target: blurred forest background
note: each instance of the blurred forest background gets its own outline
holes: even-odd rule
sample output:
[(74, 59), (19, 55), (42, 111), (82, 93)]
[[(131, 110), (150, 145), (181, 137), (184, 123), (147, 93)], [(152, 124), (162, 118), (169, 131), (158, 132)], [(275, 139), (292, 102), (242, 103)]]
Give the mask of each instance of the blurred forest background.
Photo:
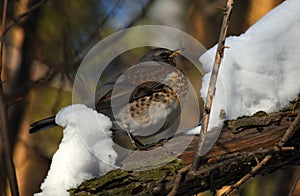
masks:
[[(31, 195), (39, 190), (40, 185), (48, 171), (53, 153), (57, 150), (62, 134), (61, 128), (57, 128), (29, 136), (28, 132), (30, 123), (56, 113), (64, 106), (71, 104), (72, 100), (72, 85), (76, 72), (84, 55), (98, 42), (113, 33), (132, 26), (153, 24), (174, 27), (188, 33), (200, 41), (206, 48), (210, 48), (217, 43), (226, 0), (76, 0), (72, 1), (66, 0), (1, 0), (0, 6), (2, 25), (5, 19), (5, 25), (1, 30), (1, 41), (4, 47), (1, 64), (2, 68), (1, 78), (8, 112), (8, 120), (9, 140), (15, 166), (20, 195)], [(281, 0), (244, 0), (235, 2), (228, 35), (238, 35), (242, 33), (271, 9), (282, 2)], [(242, 188), (236, 195), (286, 195), (296, 169), (286, 169), (264, 177), (257, 177)], [(1, 146), (0, 173), (0, 195), (9, 195), (9, 188), (7, 188), (7, 171), (4, 162), (5, 156)], [(195, 79), (196, 88), (201, 89), (201, 78), (197, 75)], [(132, 56), (118, 59), (115, 63), (121, 65)], [(120, 67), (115, 65), (114, 69), (108, 70), (109, 74), (117, 72)], [(132, 54), (136, 58), (142, 55), (142, 51), (138, 51)]]

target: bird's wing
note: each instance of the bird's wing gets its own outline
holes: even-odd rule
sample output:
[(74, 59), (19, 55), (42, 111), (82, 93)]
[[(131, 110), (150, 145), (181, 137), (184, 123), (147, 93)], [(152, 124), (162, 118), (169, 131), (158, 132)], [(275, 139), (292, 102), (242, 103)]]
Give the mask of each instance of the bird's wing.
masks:
[(161, 91), (165, 88), (169, 88), (164, 84), (159, 82), (154, 81), (150, 81), (142, 84), (138, 86), (132, 91), (131, 89), (133, 89), (133, 84), (118, 84), (113, 90), (114, 86), (115, 85), (111, 85), (111, 89), (110, 89), (105, 93), (107, 94), (102, 93), (102, 97), (98, 98), (96, 98), (96, 104), (95, 104), (97, 112), (102, 112), (106, 110), (110, 110), (111, 108), (111, 103), (113, 103), (114, 107), (118, 108), (121, 107), (138, 99), (146, 96), (150, 96), (152, 93)]
[(164, 84), (160, 82), (153, 81), (149, 81), (142, 84), (135, 88), (133, 92), (131, 94), (129, 101), (131, 102), (138, 99), (146, 96), (150, 96), (152, 94), (156, 92), (160, 92), (161, 91), (165, 88), (167, 88), (168, 87)]

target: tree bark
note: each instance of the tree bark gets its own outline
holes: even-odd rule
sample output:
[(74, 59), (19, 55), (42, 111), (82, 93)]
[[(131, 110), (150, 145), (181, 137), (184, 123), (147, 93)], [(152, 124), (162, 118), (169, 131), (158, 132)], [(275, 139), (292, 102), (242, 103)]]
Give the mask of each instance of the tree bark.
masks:
[[(216, 143), (209, 153), (201, 158), (201, 164), (197, 171), (183, 170), (182, 168), (191, 163), (194, 156), (196, 142), (192, 141), (187, 149), (175, 160), (163, 166), (151, 170), (141, 171), (126, 171), (118, 169), (111, 172), (102, 177), (85, 182), (76, 189), (70, 191), (72, 195), (98, 194), (113, 195), (125, 195), (129, 194), (142, 195), (165, 195), (170, 192), (175, 184), (179, 184), (176, 195), (188, 194), (189, 195), (208, 190), (214, 190), (219, 189), (226, 185), (230, 185), (236, 182), (246, 174), (250, 172), (253, 167), (267, 155), (272, 155), (271, 160), (263, 167), (259, 170), (257, 174), (262, 175), (266, 175), (281, 168), (292, 167), (300, 164), (300, 124), (298, 123), (296, 127), (296, 133), (287, 142), (285, 146), (282, 150), (278, 151), (275, 147), (293, 121), (299, 111), (294, 109), (267, 114), (263, 112), (259, 112), (250, 117), (243, 117), (226, 122), (220, 135)], [(132, 157), (137, 158), (134, 152), (124, 160), (123, 164), (131, 164)], [(179, 141), (184, 141), (190, 136), (179, 136)], [(182, 176), (180, 183), (176, 182), (179, 172), (181, 172)], [(150, 161), (144, 156), (145, 162)], [(144, 157), (138, 157), (140, 161)]]

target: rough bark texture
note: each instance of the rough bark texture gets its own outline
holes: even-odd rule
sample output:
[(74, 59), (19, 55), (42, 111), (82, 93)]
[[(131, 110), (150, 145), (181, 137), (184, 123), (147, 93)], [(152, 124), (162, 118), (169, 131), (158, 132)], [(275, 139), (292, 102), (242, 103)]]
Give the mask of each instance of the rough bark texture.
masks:
[[(287, 148), (277, 152), (274, 147), (280, 140), (283, 135), (292, 122), (299, 111), (292, 106), (299, 105), (299, 102), (295, 102), (291, 107), (283, 111), (267, 114), (263, 112), (259, 112), (251, 117), (242, 117), (236, 120), (228, 121), (224, 126), (221, 134), (216, 143), (209, 153), (201, 159), (201, 165), (197, 171), (187, 171), (184, 174), (177, 192), (178, 195), (187, 194), (193, 194), (207, 190), (211, 190), (218, 189), (225, 185), (230, 185), (237, 181), (251, 170), (260, 161), (267, 155), (272, 154), (272, 159), (257, 173), (260, 175), (265, 175), (281, 168), (296, 166), (300, 164), (300, 125), (298, 124), (296, 128), (297, 132), (286, 144), (285, 146), (294, 148)], [(168, 164), (151, 170), (141, 171), (129, 171), (115, 170), (100, 178), (85, 182), (76, 189), (70, 191), (72, 195), (130, 195), (134, 194), (139, 195), (164, 195), (168, 193), (172, 190), (177, 175), (180, 169), (191, 163), (195, 150), (196, 142), (192, 141), (187, 149), (175, 160)], [(137, 158), (133, 153), (123, 161), (125, 165), (131, 165), (131, 157)], [(179, 136), (179, 141), (185, 142), (186, 137), (192, 136)], [(149, 154), (145, 158), (145, 162), (149, 162)], [(144, 157), (138, 157), (142, 160)]]

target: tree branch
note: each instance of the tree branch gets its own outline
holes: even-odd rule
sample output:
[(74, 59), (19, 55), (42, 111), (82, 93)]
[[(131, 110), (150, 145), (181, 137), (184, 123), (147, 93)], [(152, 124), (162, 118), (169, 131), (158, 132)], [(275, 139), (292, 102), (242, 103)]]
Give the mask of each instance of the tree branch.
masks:
[[(229, 187), (229, 189), (225, 191), (222, 195), (223, 196), (229, 195), (231, 193), (236, 190), (243, 184), (247, 181), (259, 171), (272, 157), (272, 155), (267, 155), (262, 161), (257, 164), (253, 169), (237, 182), (233, 185)], [(297, 130), (296, 128), (300, 121), (300, 112), (299, 112), (296, 118), (293, 122), (289, 127), (285, 133), (282, 137), (280, 141), (274, 146), (274, 150), (277, 151), (278, 151), (282, 150), (284, 145), (294, 134)], [(294, 150), (293, 147), (292, 150)]]
[[(237, 182), (259, 164), (264, 165), (250, 175), (265, 175), (281, 168), (290, 167), (300, 164), (300, 125), (296, 118), (298, 111), (282, 111), (278, 112), (262, 115), (240, 118), (227, 123), (223, 128), (222, 132), (217, 142), (208, 154), (201, 158), (201, 166), (195, 171), (183, 169), (192, 162), (196, 147), (197, 141), (193, 140), (185, 152), (180, 155), (179, 159), (161, 167), (151, 170), (136, 172), (117, 170), (111, 172), (100, 178), (85, 182), (75, 190), (71, 190), (72, 195), (89, 194), (107, 194), (111, 195), (116, 194), (150, 194), (148, 195), (167, 194), (174, 195), (172, 191), (175, 185), (178, 184), (176, 195), (187, 194), (195, 194), (203, 191), (220, 189), (224, 186), (231, 185)], [(279, 152), (275, 147), (282, 139), (291, 125), (294, 127), (295, 134), (288, 140)], [(131, 161), (133, 156), (137, 160), (136, 154), (134, 153), (127, 157), (122, 163), (132, 165)], [(184, 142), (187, 137), (193, 136), (181, 136), (178, 140)], [(178, 174), (181, 176), (180, 183), (177, 183), (178, 179)], [(143, 162), (143, 157), (138, 157), (139, 161)], [(144, 157), (146, 163), (148, 157)], [(208, 137), (212, 133), (208, 132)]]
[(201, 154), (201, 149), (203, 148), (205, 141), (207, 133), (208, 125), (210, 117), (210, 113), (212, 105), (214, 95), (215, 95), (216, 84), (221, 61), (224, 55), (224, 50), (225, 46), (224, 46), (227, 33), (231, 14), (233, 6), (233, 0), (228, 0), (227, 3), (226, 11), (224, 12), (224, 16), (222, 25), (219, 37), (218, 45), (217, 49), (214, 63), (213, 68), (211, 75), (210, 82), (204, 109), (204, 118), (203, 123), (201, 127), (201, 132), (199, 138), (198, 145), (192, 165), (192, 169), (195, 170), (197, 169)]
[(18, 23), (23, 19), (30, 15), (33, 12), (49, 0), (41, 0), (41, 1), (34, 5), (28, 9), (23, 13), (19, 15), (10, 22), (4, 30), (3, 28), (3, 30), (0, 37), (3, 41), (4, 39), (4, 38), (11, 28)]

